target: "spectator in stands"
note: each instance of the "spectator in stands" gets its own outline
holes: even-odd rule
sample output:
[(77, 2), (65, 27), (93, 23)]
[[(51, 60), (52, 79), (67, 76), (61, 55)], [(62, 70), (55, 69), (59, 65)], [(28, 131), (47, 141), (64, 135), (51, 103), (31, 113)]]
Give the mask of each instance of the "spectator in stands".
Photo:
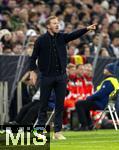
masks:
[(118, 17), (117, 21), (113, 21), (113, 22), (109, 24), (108, 32), (111, 39), (113, 36), (113, 34), (119, 30), (119, 23), (118, 19), (119, 19)]
[(78, 50), (77, 51), (77, 55), (79, 53), (79, 49), (81, 42), (82, 41), (78, 38), (79, 39), (74, 40), (69, 43), (69, 45), (71, 45), (75, 46)]
[(111, 51), (112, 51), (110, 46), (111, 42), (111, 40), (108, 33), (103, 33), (102, 35), (103, 37), (102, 48), (106, 48), (108, 52), (110, 57), (114, 56), (113, 55)]
[(19, 55), (23, 54), (24, 50), (23, 45), (20, 43), (14, 43), (13, 48), (13, 52), (15, 55)]
[(9, 11), (3, 11), (2, 15), (1, 16), (0, 22), (1, 26), (1, 29), (6, 29), (11, 30), (12, 26), (11, 21), (11, 15)]
[(27, 45), (30, 41), (31, 43), (35, 42), (38, 36), (36, 31), (32, 29), (29, 29), (26, 33), (27, 43), (28, 41)]
[(4, 48), (3, 52), (7, 51), (11, 52), (10, 51), (12, 52), (13, 43), (12, 42), (12, 36), (11, 32), (10, 32), (7, 30), (3, 30), (3, 32), (2, 30), (3, 34), (1, 38), (2, 46), (3, 44), (3, 50)]
[(38, 25), (39, 17), (36, 10), (34, 9), (30, 11), (29, 16), (29, 20), (27, 25), (29, 29), (34, 29), (37, 30), (35, 29), (40, 27), (38, 27), (39, 23)]
[(112, 53), (111, 57), (112, 56), (119, 58), (119, 32), (115, 32), (112, 37), (112, 42), (110, 46), (110, 53)]
[(111, 23), (115, 21), (116, 21), (117, 7), (114, 5), (110, 5), (109, 11), (108, 12), (108, 16), (107, 16), (109, 20), (109, 23)]
[(79, 121), (81, 124), (81, 126), (79, 130), (91, 130), (93, 128), (93, 124), (90, 115), (90, 110), (104, 110), (104, 109), (107, 105), (109, 101), (109, 98), (112, 98), (119, 89), (119, 83), (116, 77), (115, 76), (115, 72), (117, 68), (116, 67), (114, 63), (112, 63), (105, 66), (104, 71), (105, 78), (102, 82), (97, 88), (96, 92), (93, 95), (86, 98), (86, 101), (78, 101), (76, 104), (76, 109), (78, 114), (79, 120)]
[(67, 23), (65, 28), (65, 32), (68, 33), (72, 32), (73, 28), (73, 25), (71, 23)]
[(12, 48), (8, 47), (3, 47), (2, 49), (2, 53), (5, 55), (14, 55), (13, 51), (12, 53)]
[(26, 55), (31, 56), (32, 55), (34, 43), (33, 42), (29, 42), (28, 45), (25, 50), (26, 54)]
[(20, 8), (18, 7), (14, 7), (12, 11), (11, 18), (11, 29), (14, 30), (18, 30), (22, 23), (23, 23), (23, 19), (22, 18), (21, 19), (19, 15), (20, 11)]
[(86, 44), (84, 44), (82, 48), (82, 50), (80, 50), (80, 55), (85, 55), (83, 56), (90, 57), (91, 56), (91, 52), (90, 47)]
[(90, 47), (91, 53), (93, 55), (95, 55), (97, 51), (99, 42), (99, 34), (95, 34), (93, 37), (93, 42)]
[(69, 58), (70, 57), (74, 55), (78, 54), (79, 51), (75, 46), (71, 45), (68, 47), (67, 53)]
[[(95, 22), (100, 24), (98, 28), (97, 26), (97, 31), (95, 32), (88, 33), (85, 37), (80, 39), (80, 43), (78, 45), (73, 44), (78, 48), (80, 53), (80, 46), (79, 46), (82, 41), (90, 44), (91, 46), (91, 55), (94, 55), (97, 49), (97, 46), (99, 41), (98, 39), (96, 45), (95, 43), (96, 39), (94, 37), (94, 41), (92, 44), (91, 42), (94, 36), (95, 37), (99, 32), (107, 34), (108, 39), (104, 38), (102, 45), (109, 51), (110, 56), (114, 56), (110, 54), (110, 47), (106, 46), (105, 45), (105, 40), (110, 41), (110, 37), (112, 40), (112, 37), (113, 33), (117, 32), (119, 28), (119, 25), (118, 4), (116, 0), (113, 3), (113, 5), (111, 1), (104, 0), (106, 1), (93, 1), (91, 0), (87, 2), (88, 1), (76, 1), (72, 2), (71, 0), (65, 1), (60, 0), (58, 1), (34, 1), (36, 0), (29, 1), (25, 1), (9, 0), (7, 1), (3, 1), (1, 2), (0, 11), (0, 29), (7, 29), (13, 32), (13, 31), (18, 30), (16, 31), (22, 30), (24, 34), (25, 35), (28, 29), (34, 29), (38, 34), (42, 34), (46, 32), (46, 27), (44, 26), (45, 20), (46, 22), (47, 17), (53, 14), (59, 18), (60, 20), (60, 27), (62, 31), (69, 32), (77, 28), (78, 29), (90, 23), (90, 22), (95, 23)], [(87, 48), (86, 49), (86, 55), (90, 56), (89, 55), (89, 52)], [(12, 35), (14, 39), (14, 34), (12, 34)]]
[(28, 23), (29, 13), (28, 15), (28, 10), (24, 8), (23, 8), (19, 10), (19, 16), (21, 19), (21, 21), (22, 19), (24, 23), (27, 24)]
[(71, 20), (71, 18), (74, 12), (74, 8), (72, 4), (68, 3), (70, 4), (66, 4), (65, 6), (64, 13), (64, 19), (66, 22), (70, 22)]
[(100, 53), (99, 51), (99, 56), (104, 57), (110, 57), (108, 50), (105, 48), (101, 48)]
[(16, 37), (15, 42), (16, 44), (17, 42), (22, 44), (23, 45), (26, 39), (25, 40), (26, 36), (25, 38), (25, 33), (21, 30), (16, 30), (15, 35), (15, 39)]

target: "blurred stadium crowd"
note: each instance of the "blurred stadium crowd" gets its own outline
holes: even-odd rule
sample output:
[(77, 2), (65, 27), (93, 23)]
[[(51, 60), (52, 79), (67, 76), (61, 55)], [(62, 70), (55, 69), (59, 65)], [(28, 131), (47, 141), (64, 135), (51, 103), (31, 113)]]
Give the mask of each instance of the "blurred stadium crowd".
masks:
[(100, 32), (103, 37), (103, 41), (101, 50), (99, 54), (100, 56), (109, 57), (119, 57), (119, 1), (117, 0), (71, 0), (24, 0), (1, 0), (0, 3), (0, 54), (7, 54), (16, 55), (25, 53), (26, 55), (30, 55), (32, 52), (32, 50), (35, 39), (46, 31), (46, 28), (44, 24), (48, 16), (53, 15), (57, 16), (60, 21), (60, 30), (66, 32), (70, 32), (75, 29), (81, 28), (90, 24), (97, 23), (98, 25), (96, 32), (92, 32), (87, 34), (86, 36), (79, 39), (73, 41), (69, 43), (67, 48), (68, 56), (76, 55), (78, 54), (88, 56), (95, 55), (97, 50), (98, 44), (100, 40)]
[[(34, 42), (38, 36), (46, 32), (45, 21), (50, 15), (54, 15), (58, 17), (60, 21), (60, 28), (61, 32), (70, 32), (76, 29), (79, 29), (94, 23), (97, 23), (97, 28), (95, 32), (91, 32), (86, 34), (85, 36), (78, 39), (70, 42), (67, 46), (67, 52), (69, 60), (69, 63), (67, 67), (67, 73), (69, 78), (67, 86), (68, 93), (67, 94), (64, 105), (65, 109), (72, 108), (75, 106), (75, 102), (80, 99), (83, 100), (88, 96), (93, 93), (93, 85), (92, 81), (93, 75), (92, 64), (85, 64), (85, 57), (94, 56), (96, 55), (99, 45), (100, 40), (101, 42), (101, 37), (103, 38), (102, 42), (102, 46), (100, 51), (99, 56), (108, 58), (111, 57), (119, 58), (119, 0), (58, 0), (1, 0), (0, 3), (0, 55), (26, 55), (30, 56), (32, 53)], [(64, 113), (64, 124), (68, 124), (69, 115), (66, 110)], [(15, 119), (11, 117), (11, 121)]]

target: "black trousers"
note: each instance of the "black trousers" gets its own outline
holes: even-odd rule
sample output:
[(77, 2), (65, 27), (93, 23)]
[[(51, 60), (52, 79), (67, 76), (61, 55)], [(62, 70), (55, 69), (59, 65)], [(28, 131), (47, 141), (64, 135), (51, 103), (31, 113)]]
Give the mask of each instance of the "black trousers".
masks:
[(88, 127), (92, 126), (92, 122), (90, 114), (90, 110), (99, 110), (99, 109), (95, 103), (95, 101), (87, 100), (80, 100), (82, 101), (78, 101), (76, 104), (76, 110), (78, 114), (79, 122), (80, 122), (82, 127), (84, 127), (88, 126)]
[(22, 125), (30, 125), (34, 124), (35, 121), (38, 116), (38, 113), (40, 105), (40, 101), (39, 100), (35, 100), (35, 101), (29, 103), (22, 107), (20, 111), (16, 117), (15, 120), (16, 122)]
[(62, 119), (64, 104), (64, 100), (66, 93), (66, 89), (67, 75), (65, 74), (61, 75), (48, 77), (42, 75), (40, 79), (40, 91), (41, 89), (40, 98), (40, 106), (38, 116), (38, 125), (43, 126), (45, 126), (46, 121), (48, 120), (46, 120), (47, 116), (46, 118), (47, 113), (48, 101), (51, 94), (51, 91), (54, 89), (56, 97), (55, 107), (55, 111), (54, 124), (55, 125), (54, 130), (56, 132), (60, 131), (62, 128)]

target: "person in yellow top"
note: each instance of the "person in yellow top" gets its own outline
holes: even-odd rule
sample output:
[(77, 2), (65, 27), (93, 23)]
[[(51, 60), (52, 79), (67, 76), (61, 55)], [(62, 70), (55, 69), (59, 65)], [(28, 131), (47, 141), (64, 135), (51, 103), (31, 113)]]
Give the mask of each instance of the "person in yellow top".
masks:
[(104, 74), (105, 78), (102, 82), (97, 88), (97, 89), (94, 94), (86, 98), (86, 101), (78, 101), (76, 104), (76, 110), (78, 114), (79, 120), (80, 124), (81, 122), (81, 128), (80, 126), (79, 130), (91, 130), (93, 127), (92, 121), (90, 115), (90, 110), (104, 110), (107, 105), (111, 96), (112, 98), (116, 93), (118, 89), (119, 91), (119, 83), (115, 73), (117, 70), (118, 68), (119, 67), (114, 64), (116, 63), (109, 63), (111, 64), (107, 64), (104, 69)]

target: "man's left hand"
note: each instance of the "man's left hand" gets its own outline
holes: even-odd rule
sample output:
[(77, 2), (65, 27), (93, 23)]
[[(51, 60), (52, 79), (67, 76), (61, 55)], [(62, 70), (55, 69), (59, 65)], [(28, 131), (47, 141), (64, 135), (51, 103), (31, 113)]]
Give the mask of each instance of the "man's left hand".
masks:
[(92, 30), (96, 30), (96, 28), (97, 24), (93, 24), (89, 26), (88, 25), (87, 30), (92, 31)]

